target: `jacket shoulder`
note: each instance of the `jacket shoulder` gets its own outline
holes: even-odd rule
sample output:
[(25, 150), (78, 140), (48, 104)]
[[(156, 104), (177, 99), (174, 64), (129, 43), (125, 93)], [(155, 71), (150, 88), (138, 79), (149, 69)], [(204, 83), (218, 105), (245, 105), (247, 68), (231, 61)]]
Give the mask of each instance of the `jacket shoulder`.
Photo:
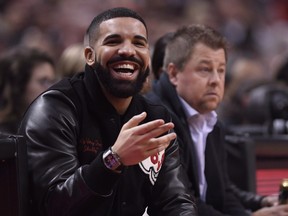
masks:
[(165, 106), (161, 103), (160, 98), (158, 101), (156, 98), (157, 96), (155, 95), (155, 99), (152, 99), (145, 96), (142, 96), (143, 103), (145, 104), (145, 109), (148, 113), (153, 119), (157, 119), (161, 118), (165, 120), (166, 121), (171, 121), (171, 116), (169, 112)]

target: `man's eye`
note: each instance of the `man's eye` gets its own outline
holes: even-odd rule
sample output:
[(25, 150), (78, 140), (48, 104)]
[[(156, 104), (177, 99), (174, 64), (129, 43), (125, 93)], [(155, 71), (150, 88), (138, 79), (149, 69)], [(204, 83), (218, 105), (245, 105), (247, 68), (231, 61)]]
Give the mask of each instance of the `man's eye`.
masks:
[(206, 72), (208, 72), (212, 70), (208, 67), (203, 67), (202, 66), (201, 71)]
[(218, 69), (218, 73), (222, 73), (221, 74), (225, 73), (225, 69)]
[(111, 46), (119, 44), (119, 40), (111, 40), (107, 41), (103, 44), (106, 45), (110, 45)]
[(137, 41), (133, 43), (138, 47), (145, 47), (146, 45), (146, 43), (141, 41)]

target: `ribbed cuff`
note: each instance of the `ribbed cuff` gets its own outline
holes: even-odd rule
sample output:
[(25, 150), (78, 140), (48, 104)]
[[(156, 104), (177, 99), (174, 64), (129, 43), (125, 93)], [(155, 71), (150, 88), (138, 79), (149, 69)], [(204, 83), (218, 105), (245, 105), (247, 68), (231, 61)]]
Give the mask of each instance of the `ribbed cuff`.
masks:
[(88, 166), (83, 167), (83, 177), (87, 185), (94, 191), (98, 194), (105, 196), (108, 196), (112, 191), (114, 186), (121, 176), (121, 174), (119, 174), (108, 169), (104, 164), (102, 157), (103, 157), (103, 153), (99, 155), (98, 156), (98, 157), (94, 159), (94, 161)]

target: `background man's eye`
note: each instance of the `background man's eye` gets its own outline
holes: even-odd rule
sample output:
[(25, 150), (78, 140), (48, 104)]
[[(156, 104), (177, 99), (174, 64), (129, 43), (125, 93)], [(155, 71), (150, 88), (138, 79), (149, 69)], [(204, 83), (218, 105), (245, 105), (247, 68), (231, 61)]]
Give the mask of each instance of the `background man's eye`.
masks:
[(206, 72), (210, 71), (210, 68), (206, 67), (203, 67), (201, 70), (201, 71)]

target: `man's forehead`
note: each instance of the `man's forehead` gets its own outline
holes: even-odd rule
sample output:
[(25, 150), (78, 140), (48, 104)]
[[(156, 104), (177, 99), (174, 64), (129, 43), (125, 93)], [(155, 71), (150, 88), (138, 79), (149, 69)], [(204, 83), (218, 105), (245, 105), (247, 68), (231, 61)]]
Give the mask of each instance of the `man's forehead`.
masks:
[[(114, 17), (116, 18), (112, 18), (104, 21), (100, 24), (100, 27), (104, 25), (109, 25), (117, 23), (124, 23), (128, 24), (133, 23), (138, 25), (142, 25), (144, 29), (145, 28), (146, 29), (145, 25), (139, 20), (135, 18), (131, 17)], [(130, 25), (126, 25), (128, 26)]]
[(99, 27), (100, 27), (100, 32), (103, 33), (107, 32), (107, 31), (111, 32), (112, 31), (122, 31), (129, 30), (129, 31), (143, 35), (143, 33), (146, 38), (147, 36), (147, 31), (145, 25), (140, 21), (139, 20), (132, 17), (118, 17), (116, 18), (112, 18), (102, 22)]

